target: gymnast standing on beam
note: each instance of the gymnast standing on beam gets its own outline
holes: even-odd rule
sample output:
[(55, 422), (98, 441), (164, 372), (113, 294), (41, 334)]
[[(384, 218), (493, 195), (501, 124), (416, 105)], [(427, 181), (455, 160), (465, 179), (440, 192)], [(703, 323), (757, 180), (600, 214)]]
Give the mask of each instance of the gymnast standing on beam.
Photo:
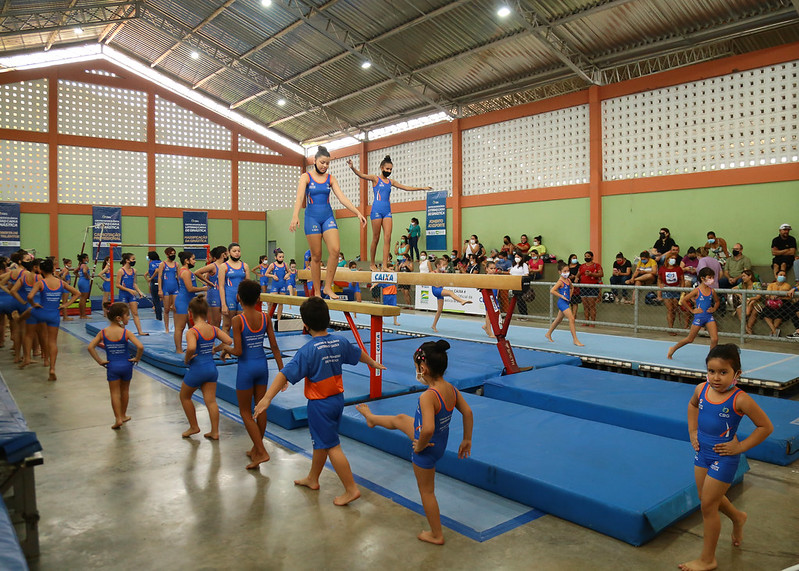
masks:
[(390, 201), (390, 194), (393, 187), (408, 191), (416, 191), (429, 190), (433, 187), (414, 187), (406, 186), (396, 181), (389, 181), (393, 168), (393, 164), (390, 156), (386, 155), (380, 164), (381, 176), (363, 173), (356, 169), (351, 159), (346, 160), (348, 165), (359, 178), (372, 182), (373, 186), (374, 199), (370, 213), (370, 217), (372, 228), (372, 238), (370, 246), (370, 266), (373, 271), (377, 270), (375, 258), (377, 247), (380, 238), (381, 228), (383, 233), (383, 268), (388, 263), (393, 223)]
[[(319, 146), (314, 162), (314, 167), (300, 176), (294, 210), (289, 229), (293, 233), (299, 226), (299, 211), (307, 198), (304, 222), (305, 232), (311, 252), (310, 270), (315, 294), (321, 292), (331, 299), (339, 299), (332, 289), (333, 281), (337, 267), (340, 245), (339, 233), (329, 198), (331, 189), (343, 206), (358, 216), (362, 226), (366, 227), (366, 219), (342, 192), (335, 177), (328, 173), (330, 162), (330, 155), (325, 147)], [(321, 289), (321, 264), (323, 239), (327, 248), (329, 256), (326, 272), (324, 289)]]

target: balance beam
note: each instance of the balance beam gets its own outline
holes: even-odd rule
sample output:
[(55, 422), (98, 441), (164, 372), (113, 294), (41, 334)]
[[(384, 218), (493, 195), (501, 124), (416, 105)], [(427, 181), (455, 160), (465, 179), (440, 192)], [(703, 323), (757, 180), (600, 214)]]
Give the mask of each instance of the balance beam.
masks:
[[(523, 290), (523, 276), (480, 274), (453, 274), (441, 273), (352, 271), (347, 268), (338, 268), (333, 281), (353, 283), (395, 283), (401, 285), (422, 285), (440, 287), (454, 287), (484, 289)], [(297, 277), (302, 280), (311, 281), (311, 270), (299, 270)]]
[[(399, 307), (365, 302), (361, 303), (338, 300), (324, 299), (329, 309), (342, 311), (349, 324), (355, 339), (360, 348), (367, 352), (351, 313), (363, 313), (371, 316), (370, 339), (371, 344), (369, 354), (377, 363), (382, 364), (382, 347), (383, 317), (391, 317), (401, 315)], [(272, 317), (278, 304), (300, 306), (308, 297), (263, 293), (260, 298), (262, 302), (270, 304), (268, 317)], [(370, 368), (370, 399), (380, 398), (382, 394), (382, 370)]]

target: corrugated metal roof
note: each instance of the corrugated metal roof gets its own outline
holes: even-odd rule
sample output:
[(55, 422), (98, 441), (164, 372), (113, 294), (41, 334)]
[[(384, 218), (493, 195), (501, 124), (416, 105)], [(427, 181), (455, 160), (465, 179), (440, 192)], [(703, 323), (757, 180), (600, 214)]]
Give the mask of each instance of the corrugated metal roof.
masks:
[[(514, 10), (507, 18), (498, 17), (496, 0), (273, 0), (268, 8), (259, 0), (140, 0), (138, 18), (121, 23), (123, 10), (133, 10), (134, 0), (78, 0), (73, 8), (67, 0), (9, 0), (0, 14), (0, 51), (39, 50), (53, 39), (54, 45), (97, 40), (101, 34), (117, 30), (110, 44), (206, 93), (297, 141), (380, 126), (404, 117), (443, 110), (468, 116), (583, 88), (589, 83), (561, 60), (564, 52), (574, 65), (604, 72), (633, 64), (623, 73), (649, 73), (677, 64), (662, 55), (691, 51), (697, 46), (724, 45), (707, 57), (746, 52), (799, 41), (799, 12), (791, 0), (519, 0), (510, 4)], [(82, 35), (74, 31), (72, 22), (84, 22)], [(359, 67), (367, 58), (374, 63), (368, 71)]]

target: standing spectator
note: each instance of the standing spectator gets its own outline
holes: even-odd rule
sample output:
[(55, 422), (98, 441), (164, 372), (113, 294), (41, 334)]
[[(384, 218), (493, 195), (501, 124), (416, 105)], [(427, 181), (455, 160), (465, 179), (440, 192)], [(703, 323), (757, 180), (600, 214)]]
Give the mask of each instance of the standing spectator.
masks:
[(656, 263), (660, 263), (662, 256), (666, 253), (670, 251), (675, 242), (670, 236), (670, 232), (668, 228), (660, 228), (659, 237), (655, 242), (652, 248), (651, 253), (652, 258)]
[(713, 283), (709, 286), (713, 289), (719, 288), (719, 280), (722, 274), (723, 269), (719, 261), (716, 259), (709, 256), (709, 252), (707, 248), (703, 246), (698, 249), (699, 261), (697, 267), (698, 272), (707, 267), (713, 270), (715, 278)]
[[(683, 284), (683, 272), (677, 261), (677, 255), (671, 252), (664, 256), (664, 263), (660, 267), (658, 273), (658, 285), (660, 288), (667, 287), (681, 287)], [(676, 291), (663, 291), (661, 296), (665, 303), (667, 311), (667, 324), (669, 329), (673, 329), (675, 316), (678, 308), (678, 300), (680, 296), (680, 292)], [(676, 332), (670, 331), (669, 335), (676, 336)]]
[(707, 241), (705, 246), (714, 257), (718, 259), (729, 258), (729, 252), (727, 246), (726, 240), (722, 238), (717, 238), (714, 231), (709, 231), (707, 234)]
[(503, 244), (500, 251), (505, 252), (507, 256), (511, 256), (516, 246), (512, 242), (510, 236), (506, 235), (503, 238)]
[(522, 234), (520, 237), (520, 242), (516, 244), (516, 250), (520, 252), (526, 256), (531, 247), (530, 243), (528, 242), (528, 238), (526, 234)]
[[(593, 284), (601, 284), (604, 273), (603, 269), (599, 263), (594, 262), (594, 254), (590, 251), (585, 251), (584, 258), (585, 263), (579, 266), (579, 281), (581, 285), (580, 292), (582, 299), (584, 310), (584, 318), (588, 321), (596, 321), (596, 310), (599, 294), (599, 287), (593, 287)], [(592, 287), (584, 287), (584, 284), (592, 284)], [(590, 327), (595, 327), (595, 324), (586, 324)]]
[(532, 247), (538, 250), (540, 256), (544, 256), (547, 252), (547, 248), (543, 245), (542, 240), (542, 236), (540, 235), (533, 238), (533, 245)]
[(719, 281), (721, 289), (728, 289), (741, 283), (743, 279), (743, 270), (752, 268), (751, 260), (743, 254), (743, 247), (739, 242), (733, 245), (732, 257), (728, 257), (723, 271), (723, 275)]
[(530, 259), (528, 263), (530, 271), (530, 275), (532, 279), (537, 281), (542, 279), (543, 275), (543, 269), (544, 263), (536, 249), (532, 249)]
[(507, 273), (512, 265), (509, 255), (513, 255), (513, 253), (508, 254), (505, 250), (499, 252), (498, 258), (496, 261), (496, 265), (497, 273), (501, 273), (503, 274)]
[[(509, 271), (509, 275), (524, 276), (529, 275), (529, 267), (526, 263), (525, 256), (519, 252), (516, 252), (514, 259), (514, 263)], [(523, 299), (523, 291), (519, 290), (513, 290), (513, 296), (517, 298), (516, 306), (518, 309), (520, 314), (525, 315), (527, 314), (527, 308), (526, 303)]]
[(464, 247), (463, 258), (464, 262), (468, 262), (468, 256), (473, 253), (476, 256), (477, 260), (481, 262), (486, 256), (486, 251), (483, 245), (479, 241), (477, 235), (472, 234), (468, 240), (464, 241)]
[(698, 282), (698, 269), (697, 269), (699, 261), (696, 249), (692, 245), (687, 251), (686, 255), (682, 260), (680, 264), (684, 274), (684, 280), (687, 287), (694, 287)]
[[(626, 281), (626, 285), (651, 285), (656, 282), (657, 270), (657, 263), (650, 256), (650, 252), (646, 251), (642, 251), (638, 262), (631, 278)], [(637, 292), (634, 295), (634, 302), (637, 303), (638, 297)]]
[(775, 277), (777, 276), (779, 270), (783, 270), (787, 271), (790, 265), (794, 264), (794, 259), (797, 252), (797, 243), (795, 237), (790, 236), (791, 225), (786, 223), (779, 226), (779, 235), (772, 240), (771, 247), (771, 251), (773, 256), (772, 267)]
[[(618, 252), (612, 270), (612, 275), (609, 282), (613, 285), (624, 285), (630, 277), (632, 273), (632, 267), (630, 261), (626, 259), (623, 253)], [(613, 290), (613, 293), (616, 303), (629, 303), (628, 298), (627, 290)]]
[[(568, 270), (569, 274), (569, 279), (572, 284), (571, 292), (569, 297), (571, 306), (581, 303), (582, 299), (580, 293), (580, 289), (576, 285), (579, 281), (579, 271), (580, 265), (576, 253), (573, 253), (568, 256), (567, 265), (564, 269), (564, 271)], [(573, 313), (576, 319), (577, 315), (576, 308), (574, 308)]]
[(415, 253), (415, 259), (418, 261), (420, 257), (418, 246), (418, 242), (421, 234), (421, 229), (417, 218), (413, 217), (408, 228), (408, 240), (409, 244), (411, 261), (414, 261), (414, 251)]

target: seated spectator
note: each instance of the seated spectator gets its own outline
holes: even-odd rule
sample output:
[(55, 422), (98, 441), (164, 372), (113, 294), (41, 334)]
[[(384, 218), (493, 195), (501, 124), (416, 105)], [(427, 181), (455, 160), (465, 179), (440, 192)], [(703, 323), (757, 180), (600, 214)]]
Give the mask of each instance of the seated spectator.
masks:
[(698, 282), (698, 269), (697, 269), (699, 261), (697, 251), (692, 245), (687, 251), (686, 255), (682, 260), (680, 264), (683, 271), (686, 287), (694, 287)]
[(537, 249), (533, 249), (530, 253), (530, 258), (528, 263), (530, 271), (530, 275), (533, 280), (541, 280), (543, 277), (543, 269), (544, 263), (540, 256)]
[[(658, 271), (658, 284), (659, 288), (668, 287), (682, 287), (684, 283), (683, 272), (678, 263), (678, 254), (670, 252), (663, 256), (663, 262)], [(667, 325), (670, 330), (674, 327), (674, 322), (678, 307), (678, 301), (682, 292), (676, 291), (662, 291), (661, 297), (665, 304), (667, 311)], [(687, 318), (686, 327), (690, 322), (690, 318), (688, 313), (682, 314)], [(676, 332), (670, 331), (669, 335), (676, 336)]]
[(491, 250), (483, 263), (487, 262), (492, 261), (490, 262), (495, 262), (498, 257), (498, 250), (496, 249), (491, 249)]
[(674, 244), (671, 249), (670, 248), (669, 254), (674, 254), (672, 255), (676, 256), (677, 264), (679, 266), (682, 260), (683, 256), (680, 255), (680, 249), (679, 245), (675, 244)]
[[(771, 331), (769, 336), (780, 337), (780, 326), (783, 320), (789, 319), (793, 316), (791, 299), (783, 296), (770, 295), (766, 295), (761, 315)], [(778, 270), (775, 282), (768, 283), (767, 291), (784, 292), (790, 292), (794, 289), (787, 280), (787, 275), (785, 270)]]
[(456, 260), (460, 258), (460, 256), (458, 250), (454, 249), (453, 249), (451, 253), (451, 260)]
[(697, 271), (701, 271), (703, 268), (708, 267), (713, 270), (715, 278), (713, 283), (710, 287), (713, 289), (719, 288), (719, 280), (722, 274), (723, 269), (720, 262), (716, 259), (710, 256), (707, 248), (703, 246), (697, 250), (699, 261), (697, 267)]
[(791, 318), (795, 331), (791, 334), (786, 336), (794, 340), (799, 340), (799, 299), (797, 299), (797, 288), (799, 284), (795, 283), (794, 287), (789, 292), (789, 298), (784, 299), (784, 302), (792, 302), (792, 306), (787, 311)]
[[(745, 315), (744, 319), (746, 320), (745, 330), (747, 334), (752, 334), (752, 327), (758, 316), (756, 309), (759, 303), (758, 298), (754, 296), (748, 296), (746, 299)], [(741, 274), (741, 281), (731, 289), (738, 290), (759, 290), (763, 289), (763, 285), (755, 280), (754, 274), (751, 269), (744, 269)], [(736, 308), (735, 313), (741, 320), (743, 300), (743, 296), (735, 293), (733, 302)], [(758, 308), (762, 311), (762, 303)]]
[(514, 250), (515, 250), (515, 246), (512, 242), (510, 236), (506, 235), (503, 238), (503, 244), (500, 251), (505, 252), (507, 256), (511, 256)]
[[(632, 267), (630, 261), (625, 258), (623, 252), (618, 252), (613, 266), (610, 281), (611, 285), (624, 285), (631, 276), (632, 272)], [(614, 299), (616, 303), (628, 303), (628, 290), (613, 290)]]
[[(400, 258), (400, 263), (397, 269), (400, 272), (413, 272), (414, 267), (410, 251)], [(406, 284), (404, 285), (398, 285), (398, 289), (403, 292), (407, 305), (412, 305), (411, 294), (411, 286)]]
[[(602, 266), (594, 261), (594, 254), (590, 251), (585, 251), (584, 258), (585, 263), (579, 266), (579, 270), (580, 294), (582, 299), (584, 311), (584, 319), (587, 321), (596, 321), (596, 308), (599, 296), (599, 287), (593, 287), (602, 283), (603, 274), (604, 275)], [(590, 284), (592, 287), (584, 287), (584, 284)], [(590, 327), (595, 327), (595, 324), (586, 324)]]
[(477, 235), (472, 234), (468, 240), (464, 241), (463, 256), (464, 262), (468, 262), (468, 256), (473, 253), (477, 258), (478, 262), (482, 262), (486, 256), (486, 251), (483, 245), (479, 241)]
[(707, 234), (707, 241), (705, 245), (709, 252), (709, 254), (717, 259), (721, 260), (729, 257), (729, 253), (726, 241), (722, 238), (717, 238), (714, 231), (709, 231)]
[(480, 265), (475, 254), (469, 254), (467, 263), (465, 269), (464, 273), (471, 274), (478, 274), (480, 269)]
[[(509, 275), (524, 276), (529, 275), (529, 267), (526, 262), (526, 256), (517, 251), (514, 256), (514, 263), (509, 271)], [(513, 290), (513, 295), (516, 299), (516, 306), (518, 309), (520, 314), (527, 315), (527, 308), (526, 303), (523, 299), (523, 292), (520, 290)]]
[(728, 289), (741, 283), (743, 278), (743, 270), (752, 268), (751, 260), (743, 254), (743, 247), (739, 242), (733, 245), (732, 256), (727, 258), (726, 263), (724, 267), (722, 276), (719, 281), (721, 289)]
[(797, 252), (797, 243), (795, 237), (790, 236), (791, 225), (786, 223), (779, 226), (779, 235), (772, 240), (771, 247), (771, 251), (773, 256), (772, 267), (775, 277), (780, 269), (787, 271), (790, 265), (794, 263), (794, 259)]
[(397, 259), (401, 262), (405, 254), (410, 252), (410, 246), (408, 242), (408, 238), (406, 235), (402, 235), (400, 241), (396, 242), (395, 249), (395, 254)]
[(542, 236), (540, 235), (533, 238), (533, 245), (532, 247), (538, 250), (540, 256), (543, 256), (547, 254), (547, 250), (546, 246), (542, 242)]
[[(641, 251), (640, 258), (632, 275), (625, 283), (628, 285), (651, 285), (656, 282), (657, 270), (657, 263), (650, 256), (649, 251)], [(637, 302), (638, 297), (636, 294), (635, 301)]]
[(419, 273), (429, 273), (434, 270), (433, 261), (428, 255), (426, 251), (420, 251)]
[(516, 250), (520, 252), (526, 256), (528, 252), (531, 247), (530, 243), (528, 242), (528, 238), (526, 234), (522, 234), (520, 238), (520, 242), (516, 244)]
[(668, 228), (660, 228), (659, 237), (655, 242), (651, 250), (651, 258), (657, 263), (659, 263), (663, 255), (669, 251), (670, 251), (675, 242), (670, 236), (670, 232)]
[[(507, 273), (512, 265), (508, 252), (507, 253), (504, 249), (499, 252), (497, 260), (495, 261), (496, 267), (498, 273)], [(512, 255), (513, 251), (509, 254)]]

